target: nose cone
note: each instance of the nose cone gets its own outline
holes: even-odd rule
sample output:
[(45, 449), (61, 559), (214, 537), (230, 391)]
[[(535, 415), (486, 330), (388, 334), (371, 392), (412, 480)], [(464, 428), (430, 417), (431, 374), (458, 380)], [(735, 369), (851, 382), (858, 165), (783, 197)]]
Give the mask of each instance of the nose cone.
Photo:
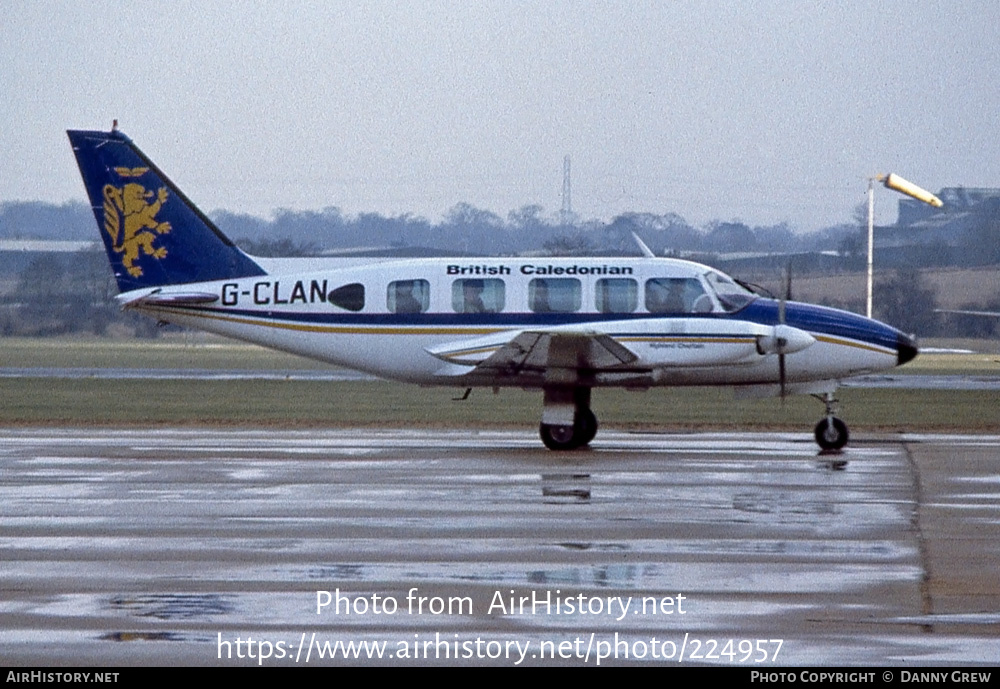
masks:
[(913, 337), (900, 333), (897, 339), (898, 365), (902, 365), (914, 359), (918, 353), (918, 349), (916, 341)]

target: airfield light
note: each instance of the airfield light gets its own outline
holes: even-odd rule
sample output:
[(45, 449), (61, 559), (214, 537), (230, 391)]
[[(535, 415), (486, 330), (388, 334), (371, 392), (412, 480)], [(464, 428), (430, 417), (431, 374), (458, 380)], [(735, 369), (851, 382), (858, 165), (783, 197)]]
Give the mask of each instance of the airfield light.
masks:
[(867, 264), (867, 289), (866, 314), (868, 318), (872, 318), (873, 300), (873, 273), (874, 215), (874, 182), (879, 181), (887, 188), (897, 191), (937, 208), (943, 207), (943, 203), (937, 196), (891, 172), (887, 175), (879, 175), (869, 178), (868, 191), (868, 241)]

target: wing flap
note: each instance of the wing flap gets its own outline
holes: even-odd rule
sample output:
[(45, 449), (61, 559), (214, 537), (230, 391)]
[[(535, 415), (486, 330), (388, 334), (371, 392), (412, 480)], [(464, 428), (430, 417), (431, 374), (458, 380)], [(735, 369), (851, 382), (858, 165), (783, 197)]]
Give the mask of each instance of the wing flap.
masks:
[(632, 351), (605, 334), (596, 332), (562, 331), (520, 331), (512, 335), (508, 332), (477, 339), (446, 344), (427, 349), (429, 353), (449, 364), (440, 371), (438, 375), (457, 375), (456, 364), (466, 371), (506, 377), (529, 373), (543, 373), (547, 379), (575, 378), (582, 372), (618, 371), (633, 364), (639, 359)]

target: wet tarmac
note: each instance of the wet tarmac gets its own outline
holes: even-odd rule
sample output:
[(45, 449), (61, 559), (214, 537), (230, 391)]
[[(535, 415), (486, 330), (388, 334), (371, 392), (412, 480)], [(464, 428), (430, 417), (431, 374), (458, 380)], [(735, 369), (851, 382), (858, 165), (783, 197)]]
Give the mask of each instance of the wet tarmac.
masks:
[(844, 454), (820, 456), (807, 434), (726, 433), (656, 434), (601, 432), (591, 452), (546, 452), (533, 434), (520, 432), (331, 430), (309, 431), (0, 429), (0, 656), (10, 665), (450, 665), (713, 664), (761, 669), (778, 665), (994, 665), (1000, 647), (1000, 436), (859, 435)]

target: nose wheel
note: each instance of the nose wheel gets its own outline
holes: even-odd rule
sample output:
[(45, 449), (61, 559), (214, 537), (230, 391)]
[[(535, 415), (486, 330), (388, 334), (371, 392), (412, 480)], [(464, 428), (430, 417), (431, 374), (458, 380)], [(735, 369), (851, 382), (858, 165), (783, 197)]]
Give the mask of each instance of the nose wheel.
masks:
[(841, 419), (836, 417), (838, 402), (834, 397), (833, 393), (827, 393), (821, 397), (815, 396), (823, 401), (826, 407), (826, 416), (815, 426), (814, 436), (817, 443), (822, 450), (839, 450), (847, 445), (849, 438), (849, 432), (847, 426)]
[(818, 423), (815, 429), (815, 439), (820, 448), (824, 450), (838, 450), (843, 448), (847, 443), (849, 438), (849, 434), (847, 426), (841, 419), (832, 416), (823, 419)]

